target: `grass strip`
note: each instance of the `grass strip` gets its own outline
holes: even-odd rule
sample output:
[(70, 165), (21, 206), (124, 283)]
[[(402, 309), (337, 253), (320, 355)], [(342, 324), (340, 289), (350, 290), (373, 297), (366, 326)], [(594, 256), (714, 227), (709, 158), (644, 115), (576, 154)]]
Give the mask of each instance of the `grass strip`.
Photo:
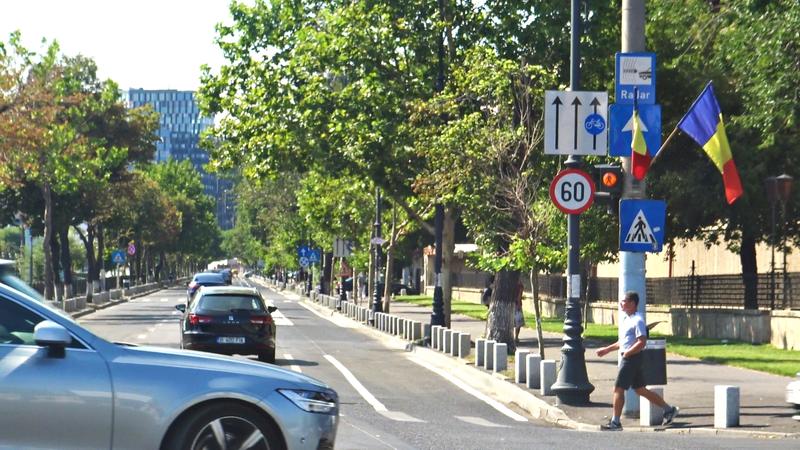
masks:
[[(782, 376), (794, 377), (800, 370), (800, 352), (780, 349), (768, 344), (753, 344), (745, 342), (718, 339), (692, 338), (669, 336), (654, 333), (651, 337), (667, 339), (667, 348), (670, 353), (720, 364), (750, 369)], [(598, 341), (602, 343), (611, 343), (617, 340), (617, 326), (589, 323), (583, 335), (584, 339)], [(489, 312), (484, 305), (467, 302), (454, 301), (451, 306), (452, 314), (459, 314), (485, 321)], [(416, 296), (395, 296), (394, 300), (431, 308), (433, 297), (418, 295)], [(542, 318), (542, 331), (556, 333), (563, 333), (563, 318)], [(535, 319), (532, 314), (526, 314), (526, 326), (535, 330)]]

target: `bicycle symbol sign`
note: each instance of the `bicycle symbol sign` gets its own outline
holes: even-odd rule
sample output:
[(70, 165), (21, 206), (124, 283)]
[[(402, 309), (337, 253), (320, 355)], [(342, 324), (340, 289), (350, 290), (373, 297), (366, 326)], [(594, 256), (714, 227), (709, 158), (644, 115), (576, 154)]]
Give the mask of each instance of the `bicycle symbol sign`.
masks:
[(605, 120), (601, 115), (597, 114), (590, 114), (586, 119), (584, 125), (587, 132), (593, 135), (598, 135), (603, 132), (606, 128), (606, 124)]

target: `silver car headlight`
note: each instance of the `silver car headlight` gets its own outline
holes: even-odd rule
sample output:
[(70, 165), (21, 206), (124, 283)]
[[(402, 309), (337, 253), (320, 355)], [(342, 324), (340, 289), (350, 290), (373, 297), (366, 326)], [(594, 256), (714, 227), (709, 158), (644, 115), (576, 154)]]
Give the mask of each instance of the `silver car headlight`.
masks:
[(294, 389), (278, 389), (278, 392), (288, 399), (298, 407), (308, 412), (316, 413), (329, 414), (334, 413), (337, 408), (337, 398), (335, 393), (331, 392), (314, 391)]

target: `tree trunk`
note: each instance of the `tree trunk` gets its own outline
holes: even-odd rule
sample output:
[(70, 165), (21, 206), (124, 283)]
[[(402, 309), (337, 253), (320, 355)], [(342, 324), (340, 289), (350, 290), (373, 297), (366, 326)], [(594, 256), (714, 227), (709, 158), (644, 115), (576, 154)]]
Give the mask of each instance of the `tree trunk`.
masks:
[(441, 284), (442, 285), (444, 318), (446, 327), (450, 327), (451, 323), (452, 283), (452, 270), (451, 266), (453, 261), (455, 240), (455, 209), (451, 206), (447, 206), (444, 211), (443, 230), (443, 238)]
[(58, 233), (59, 231), (54, 220), (50, 243), (52, 258), (53, 272), (54, 280), (55, 298), (57, 302), (62, 302), (65, 298), (63, 290), (63, 284), (61, 274), (61, 256), (60, 247), (58, 239)]
[(104, 229), (102, 224), (97, 224), (97, 255), (95, 259), (96, 263), (95, 270), (93, 273), (92, 284), (94, 292), (107, 291), (105, 272), (105, 250)]
[(53, 284), (54, 279), (53, 272), (53, 259), (50, 244), (53, 232), (53, 209), (51, 188), (48, 182), (45, 182), (42, 187), (42, 192), (45, 205), (44, 216), (44, 232), (43, 241), (44, 263), (44, 298), (52, 301), (54, 297)]
[(538, 274), (536, 269), (532, 268), (529, 273), (529, 275), (532, 291), (533, 303), (536, 322), (537, 341), (539, 354), (543, 361), (545, 358), (545, 349), (543, 340), (543, 336), (541, 318), (541, 306), (539, 292)]
[(742, 270), (742, 277), (745, 290), (744, 309), (758, 310), (758, 278), (756, 254), (756, 242), (754, 237), (750, 233), (745, 233), (742, 238), (740, 254), (740, 258)]
[(507, 344), (508, 352), (512, 353), (517, 349), (514, 341), (513, 324), (515, 309), (515, 303), (514, 294), (521, 274), (517, 271), (502, 270), (497, 273), (495, 283), (495, 287), (492, 293), (487, 321), (488, 325), (488, 333), (487, 338), (498, 342)]
[(94, 225), (89, 224), (85, 236), (79, 228), (75, 227), (75, 229), (85, 248), (85, 254), (86, 254), (88, 270), (87, 269), (86, 296), (87, 302), (92, 302), (93, 294), (93, 275), (95, 272), (96, 262), (94, 248)]
[(59, 241), (61, 248), (61, 266), (63, 271), (64, 291), (64, 298), (70, 298), (74, 296), (73, 283), (73, 278), (71, 268), (71, 260), (69, 236), (69, 224), (65, 224), (59, 228)]

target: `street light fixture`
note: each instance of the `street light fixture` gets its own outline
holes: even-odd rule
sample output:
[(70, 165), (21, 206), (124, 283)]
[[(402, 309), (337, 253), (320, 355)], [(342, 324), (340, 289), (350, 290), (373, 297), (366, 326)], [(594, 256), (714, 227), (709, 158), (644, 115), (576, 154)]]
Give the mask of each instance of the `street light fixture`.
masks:
[(771, 249), (770, 292), (770, 308), (775, 309), (775, 260), (777, 203), (781, 203), (784, 224), (782, 240), (783, 252), (783, 302), (785, 307), (787, 292), (787, 257), (786, 240), (787, 234), (786, 225), (787, 219), (786, 208), (790, 197), (793, 184), (793, 178), (785, 173), (779, 176), (768, 177), (765, 181), (765, 186), (768, 200), (771, 207)]

